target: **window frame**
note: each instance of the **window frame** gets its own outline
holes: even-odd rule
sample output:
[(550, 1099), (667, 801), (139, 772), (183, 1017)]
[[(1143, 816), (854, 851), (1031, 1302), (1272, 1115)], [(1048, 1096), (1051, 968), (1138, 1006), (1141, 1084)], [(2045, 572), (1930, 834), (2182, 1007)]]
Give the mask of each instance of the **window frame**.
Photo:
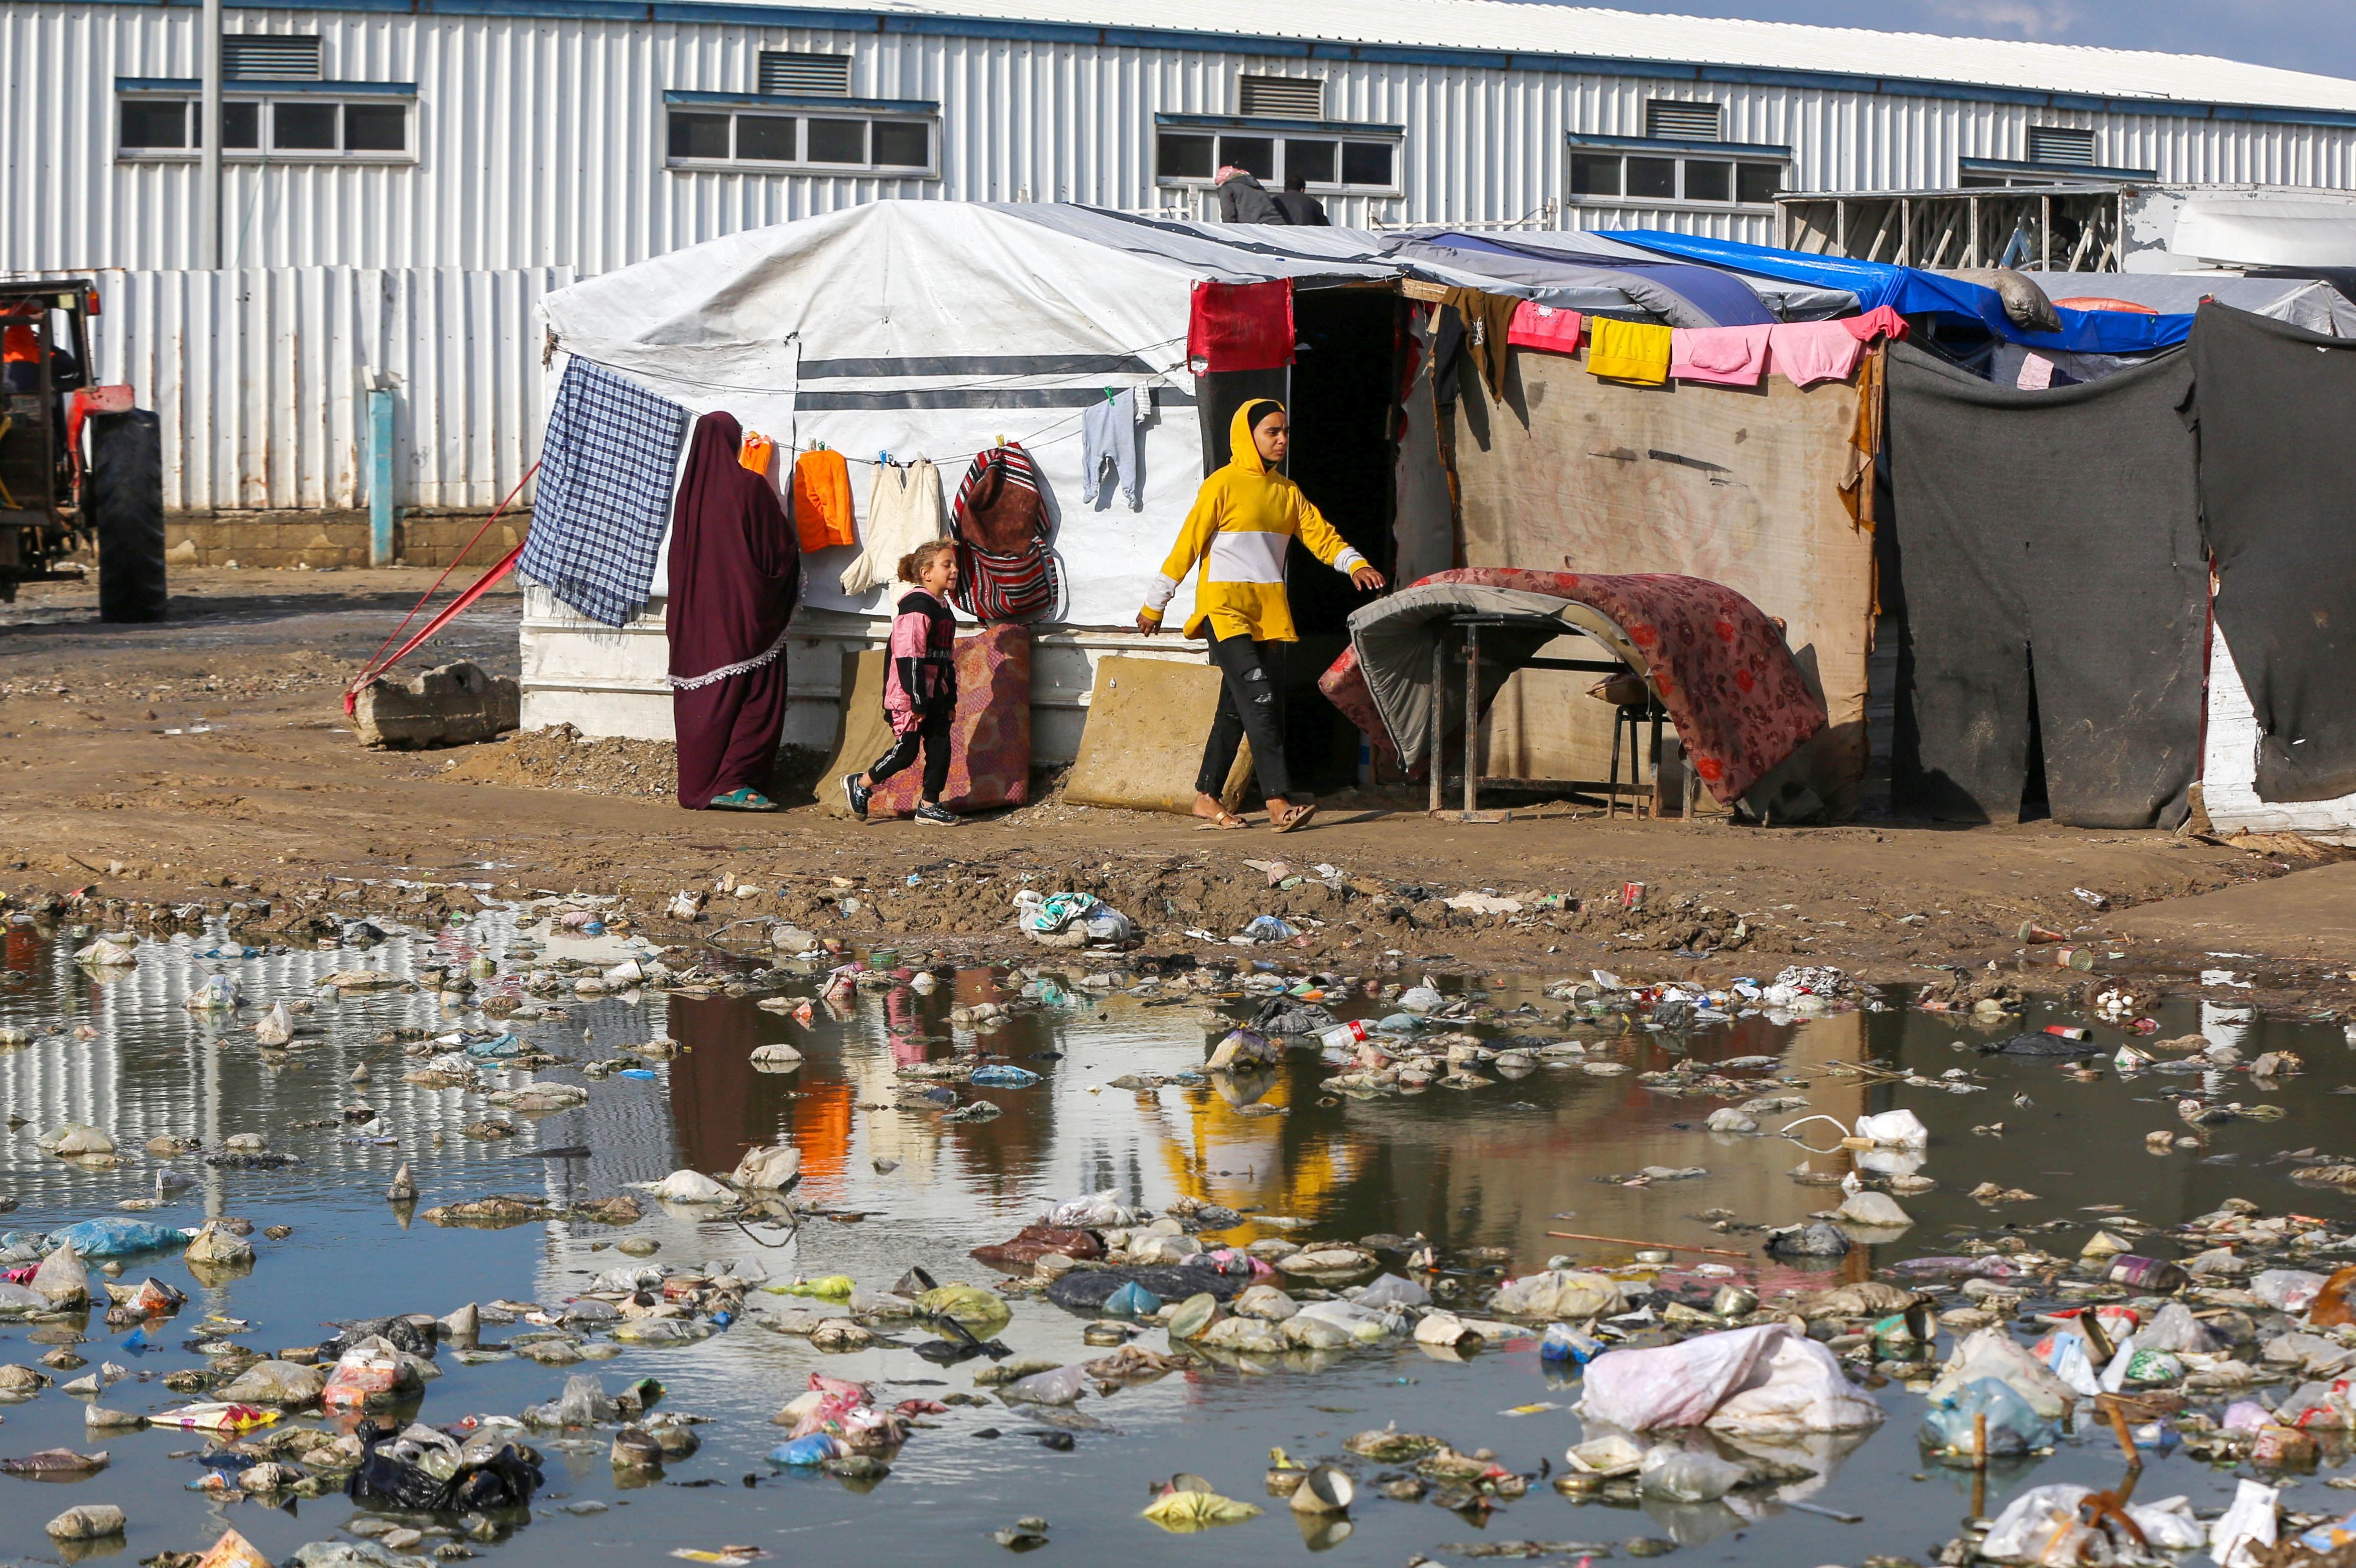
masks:
[[(1157, 113), (1154, 117), (1154, 139), (1150, 160), (1156, 189), (1213, 190), (1213, 178), (1222, 163), (1219, 138), (1230, 134), (1248, 140), (1269, 140), (1273, 144), (1275, 172), (1266, 180), (1271, 191), (1282, 188), (1285, 143), (1289, 140), (1335, 144), (1334, 172), (1338, 176), (1347, 170), (1346, 148), (1353, 144), (1386, 146), (1389, 150), (1391, 180), (1386, 185), (1354, 183), (1342, 179), (1308, 182), (1306, 189), (1312, 195), (1389, 199), (1404, 197), (1403, 167), (1406, 133), (1405, 125), (1259, 116)], [(1160, 174), (1162, 138), (1170, 134), (1213, 139), (1211, 175), (1201, 176)]]
[[(1794, 160), (1792, 148), (1784, 145), (1647, 137), (1606, 136), (1572, 133), (1567, 136), (1562, 184), (1567, 204), (1586, 207), (1635, 207), (1693, 211), (1768, 213), (1775, 210), (1774, 203), (1741, 200), (1742, 176), (1745, 167), (1773, 167), (1779, 171), (1778, 195), (1790, 194)], [(1630, 158), (1673, 161), (1676, 165), (1674, 197), (1647, 197), (1628, 195), (1627, 163)], [(1620, 165), (1619, 194), (1597, 194), (1572, 191), (1575, 161), (1581, 158), (1616, 159)], [(1732, 166), (1729, 198), (1687, 197), (1686, 165), (1688, 161)]]
[[(663, 93), (662, 159), (665, 169), (678, 173), (726, 173), (880, 180), (938, 180), (942, 158), (942, 119), (937, 101), (858, 99), (828, 94), (727, 93), (670, 89)], [(730, 155), (723, 159), (673, 155), (669, 151), (669, 122), (675, 112), (722, 114), (729, 118)], [(865, 123), (869, 162), (857, 165), (815, 162), (809, 158), (809, 120), (856, 120)], [(799, 121), (795, 134), (797, 157), (789, 161), (738, 156), (736, 117), (740, 113)], [(874, 164), (876, 125), (914, 124), (926, 128), (927, 161), (924, 165)]]
[[(256, 104), (256, 147), (222, 147), (223, 163), (283, 165), (408, 165), (420, 162), (421, 121), (416, 83), (232, 79), (223, 82), (223, 104)], [(114, 160), (124, 163), (196, 162), (202, 156), (196, 117), (201, 111), (201, 84), (194, 79), (117, 78), (110, 133)], [(275, 104), (283, 101), (316, 106), (324, 101), (337, 110), (336, 148), (273, 148)], [(180, 102), (187, 118), (183, 146), (141, 147), (123, 143), (122, 104), (128, 102)], [(399, 107), (404, 113), (404, 147), (400, 150), (346, 150), (344, 107)]]

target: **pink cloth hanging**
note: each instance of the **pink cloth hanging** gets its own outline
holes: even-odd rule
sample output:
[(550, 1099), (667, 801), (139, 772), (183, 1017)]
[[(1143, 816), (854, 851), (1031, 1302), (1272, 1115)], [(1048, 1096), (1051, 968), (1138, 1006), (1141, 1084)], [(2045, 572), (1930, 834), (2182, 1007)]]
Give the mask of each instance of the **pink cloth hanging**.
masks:
[(1670, 376), (1676, 379), (1723, 385), (1757, 386), (1767, 367), (1771, 325), (1751, 325), (1672, 330)]
[(1768, 329), (1771, 368), (1803, 388), (1827, 379), (1847, 379), (1864, 353), (1864, 344), (1840, 321), (1776, 325)]
[(1509, 321), (1508, 345), (1568, 355), (1577, 351), (1583, 328), (1583, 316), (1579, 313), (1524, 300), (1516, 305)]
[(1890, 306), (1884, 305), (1859, 316), (1842, 319), (1839, 324), (1861, 342), (1869, 343), (1879, 336), (1886, 336), (1894, 341), (1903, 341), (1912, 328), (1906, 319)]

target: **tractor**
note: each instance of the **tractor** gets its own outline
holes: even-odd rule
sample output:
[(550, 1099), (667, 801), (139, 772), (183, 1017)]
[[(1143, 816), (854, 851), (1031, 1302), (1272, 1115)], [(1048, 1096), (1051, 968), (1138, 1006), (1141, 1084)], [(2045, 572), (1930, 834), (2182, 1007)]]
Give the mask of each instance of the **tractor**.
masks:
[(81, 568), (64, 564), (69, 557), (95, 549), (102, 620), (141, 623), (164, 618), (166, 602), (160, 426), (155, 412), (135, 409), (130, 386), (91, 386), (88, 322), (101, 314), (95, 283), (81, 278), (0, 283), (0, 602), (14, 601), (19, 582), (80, 581)]

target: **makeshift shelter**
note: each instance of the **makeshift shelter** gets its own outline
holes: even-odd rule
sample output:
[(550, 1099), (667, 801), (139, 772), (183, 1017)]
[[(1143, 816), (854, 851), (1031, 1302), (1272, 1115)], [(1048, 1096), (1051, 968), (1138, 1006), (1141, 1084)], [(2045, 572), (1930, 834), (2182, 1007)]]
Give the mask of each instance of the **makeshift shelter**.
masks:
[[(1461, 560), (1469, 566), (1602, 573), (1673, 573), (1725, 584), (1778, 620), (1829, 721), (1803, 768), (1811, 789), (1837, 816), (1854, 811), (1867, 763), (1866, 704), (1873, 609), (1871, 524), (1853, 516), (1841, 490), (1871, 457), (1858, 447), (1863, 372), (1804, 387), (1772, 373), (1748, 388), (1676, 381), (1644, 387), (1592, 375), (1587, 354), (1515, 353), (1499, 400), (1473, 376), (1462, 377), (1452, 445), (1462, 517)], [(1518, 679), (1492, 709), (1488, 772), (1519, 778), (1597, 777), (1612, 743), (1610, 710), (1581, 697), (1584, 682), (1535, 671)]]
[[(1058, 604), (1039, 627), (1033, 652), (1035, 755), (1066, 761), (1075, 751), (1095, 656), (1108, 649), (1189, 657), (1185, 644), (1126, 634), (1203, 476), (1195, 402), (1222, 378), (1190, 374), (1187, 348), (1193, 291), (1197, 282), (1376, 283), (1387, 329), (1392, 264), (1344, 255), (1300, 261), (1167, 230), (1134, 232), (1114, 214), (944, 203), (884, 202), (733, 236), (577, 284), (545, 302), (552, 376), (578, 355), (697, 411), (724, 408), (778, 443), (778, 471), (822, 444), (849, 459), (852, 503), (863, 521), (877, 464), (929, 459), (952, 496), (975, 455), (1017, 443), (1035, 463), (1056, 567)], [(660, 677), (661, 599), (618, 632), (594, 625), (538, 592), (529, 601), (524, 635), (525, 723), (573, 722), (594, 732), (669, 737), (669, 698)], [(846, 593), (839, 578), (861, 549), (850, 544), (808, 554), (806, 603), (793, 627), (787, 741), (823, 746), (834, 740), (842, 654), (879, 644), (897, 592), (891, 583)], [(1112, 440), (1130, 443), (1136, 500), (1084, 469), (1087, 412), (1119, 393), (1134, 399), (1136, 424)], [(1389, 332), (1377, 336), (1368, 382), (1380, 386), (1390, 374)], [(1378, 474), (1390, 466), (1377, 431), (1372, 460)], [(1389, 559), (1377, 538), (1357, 538), (1370, 557)], [(1340, 513), (1345, 531), (1386, 526)]]
[[(1141, 637), (1130, 626), (1206, 469), (1224, 462), (1226, 419), (1247, 397), (1276, 395), (1291, 404), (1296, 441), (1290, 472), (1357, 549), (1399, 581), (1453, 566), (1462, 549), (1430, 371), (1439, 347), (1430, 302), (1451, 290), (1693, 325), (1770, 319), (1770, 307), (1831, 310), (1847, 297), (1799, 284), (1749, 285), (1710, 267), (1669, 262), (1609, 243), (1501, 245), (1473, 237), (1378, 235), (1335, 229), (1256, 229), (1154, 219), (1071, 206), (884, 202), (744, 233), (667, 255), (552, 293), (544, 305), (551, 388), (576, 357), (695, 413), (723, 409), (777, 444), (774, 478), (821, 444), (844, 457), (862, 529), (877, 464), (928, 459), (951, 496), (975, 455), (1018, 443), (1035, 464), (1055, 568), (1055, 603), (1031, 622), (1033, 758), (1060, 763), (1076, 755), (1097, 660), (1108, 654), (1198, 658), (1195, 646), (1173, 636)], [(618, 628), (591, 621), (538, 586), (529, 594), (523, 635), (524, 723), (669, 738), (659, 560), (643, 613)], [(790, 640), (787, 742), (826, 747), (837, 739), (846, 656), (880, 644), (896, 591), (888, 583), (849, 593), (840, 582), (862, 541), (808, 550), (805, 599)], [(1337, 577), (1300, 571), (1291, 587), (1310, 673), (1343, 646), (1345, 616), (1362, 599)], [(1323, 704), (1296, 704), (1296, 755), (1329, 777), (1351, 768), (1356, 740)], [(1132, 500), (1087, 436), (1092, 411), (1115, 396), (1134, 400)], [(1268, 358), (1231, 351), (1215, 311), (1276, 304), (1288, 314)], [(1184, 585), (1171, 614), (1183, 617), (1193, 588)]]

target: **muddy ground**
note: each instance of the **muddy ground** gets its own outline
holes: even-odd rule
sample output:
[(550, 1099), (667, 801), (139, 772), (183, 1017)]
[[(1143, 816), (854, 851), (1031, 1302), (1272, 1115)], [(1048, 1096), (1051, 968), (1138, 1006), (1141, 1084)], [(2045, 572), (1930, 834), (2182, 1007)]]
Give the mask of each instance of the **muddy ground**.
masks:
[[(1590, 966), (1714, 978), (1830, 962), (1878, 981), (2053, 989), (2088, 977), (2019, 963), (2021, 924), (2032, 921), (2098, 947), (2105, 973), (2256, 969), (2263, 999), (2329, 1005), (2356, 994), (2356, 865), (2285, 840), (2217, 841), (2190, 834), (2075, 830), (2044, 823), (1969, 829), (1890, 820), (1775, 830), (1603, 819), (1597, 809), (1557, 805), (1498, 826), (1431, 823), (1402, 794), (1329, 796), (1313, 828), (1290, 836), (1198, 831), (1190, 819), (1065, 805), (1056, 796), (951, 830), (845, 821), (811, 798), (815, 760), (789, 763), (780, 787), (792, 808), (772, 817), (680, 812), (672, 798), (669, 747), (545, 732), (439, 752), (376, 752), (359, 746), (340, 707), (340, 689), (434, 574), (387, 571), (180, 571), (172, 621), (153, 627), (101, 625), (90, 588), (31, 587), (0, 622), (0, 887), (21, 908), (81, 891), (96, 923), (165, 920), (176, 906), (242, 904), (252, 927), (297, 938), (334, 929), (330, 916), (383, 908), (413, 918), (471, 894), (429, 882), (621, 895), (629, 916), (664, 940), (761, 916), (859, 943), (884, 934), (955, 952), (1020, 952), (1008, 920), (1017, 887), (1095, 891), (1140, 923), (1151, 951), (1204, 947), (1189, 930), (1225, 939), (1261, 912), (1305, 918), (1298, 947), (1398, 953), (1406, 961), (1575, 971)], [(519, 597), (492, 594), (435, 646), (512, 676)], [(684, 927), (661, 912), (683, 888), (712, 893), (710, 913)], [(1519, 912), (1477, 912), (1445, 901), (1481, 891), (1522, 903)]]

